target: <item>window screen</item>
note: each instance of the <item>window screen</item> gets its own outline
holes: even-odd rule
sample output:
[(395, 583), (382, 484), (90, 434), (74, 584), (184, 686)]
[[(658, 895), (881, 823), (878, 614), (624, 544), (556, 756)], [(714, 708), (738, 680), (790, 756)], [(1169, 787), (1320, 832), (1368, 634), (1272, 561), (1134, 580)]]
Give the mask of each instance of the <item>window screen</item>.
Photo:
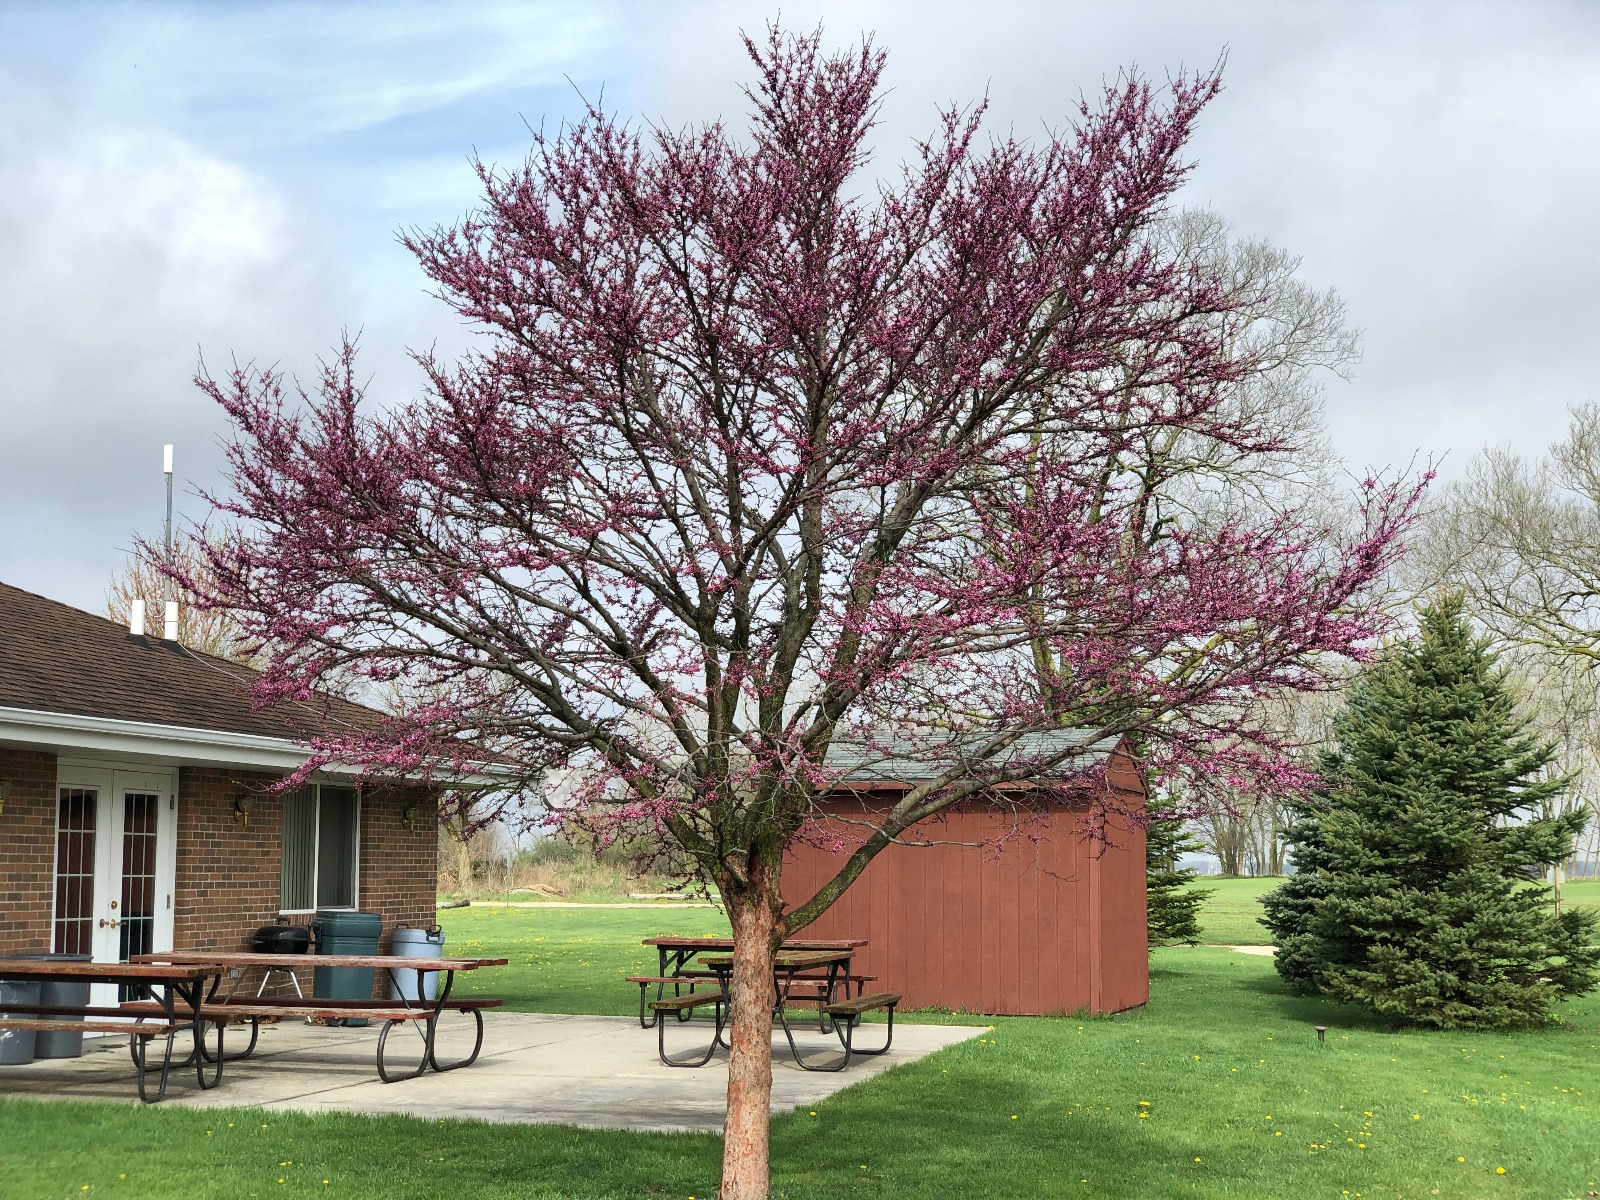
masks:
[(315, 909), (317, 807), (315, 790), (309, 788), (285, 796), (281, 877), (281, 910), (287, 912), (303, 912)]
[(318, 829), (317, 908), (356, 908), (357, 827), (357, 793), (353, 788), (319, 787), (320, 805)]

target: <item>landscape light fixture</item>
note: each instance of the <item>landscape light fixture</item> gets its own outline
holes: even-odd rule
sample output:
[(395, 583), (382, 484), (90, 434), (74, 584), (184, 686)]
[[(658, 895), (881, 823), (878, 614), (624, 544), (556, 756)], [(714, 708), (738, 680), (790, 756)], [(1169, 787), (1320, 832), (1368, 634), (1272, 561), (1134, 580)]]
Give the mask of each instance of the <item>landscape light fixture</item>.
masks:
[(236, 786), (233, 796), (233, 813), (235, 822), (243, 827), (248, 827), (252, 798), (248, 790), (241, 784)]

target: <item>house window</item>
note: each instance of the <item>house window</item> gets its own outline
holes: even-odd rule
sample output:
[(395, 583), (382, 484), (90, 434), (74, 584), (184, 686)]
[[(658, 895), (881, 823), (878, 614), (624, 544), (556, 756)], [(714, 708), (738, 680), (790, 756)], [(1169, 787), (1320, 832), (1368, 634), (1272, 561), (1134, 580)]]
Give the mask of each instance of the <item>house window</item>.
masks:
[(358, 901), (359, 796), (355, 788), (326, 785), (315, 785), (284, 797), (284, 812), (280, 912), (304, 913), (322, 909), (355, 909)]

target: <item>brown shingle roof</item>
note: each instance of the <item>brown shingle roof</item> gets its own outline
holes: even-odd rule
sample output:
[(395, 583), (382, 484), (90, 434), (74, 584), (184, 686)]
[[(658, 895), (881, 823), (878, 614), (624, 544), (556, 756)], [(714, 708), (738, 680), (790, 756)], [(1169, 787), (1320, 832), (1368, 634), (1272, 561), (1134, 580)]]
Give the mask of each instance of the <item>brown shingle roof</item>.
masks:
[(5, 707), (302, 740), (313, 732), (371, 724), (381, 716), (374, 710), (333, 697), (321, 705), (286, 704), (254, 711), (248, 690), (256, 671), (152, 637), (135, 637), (117, 623), (0, 582), (0, 707)]

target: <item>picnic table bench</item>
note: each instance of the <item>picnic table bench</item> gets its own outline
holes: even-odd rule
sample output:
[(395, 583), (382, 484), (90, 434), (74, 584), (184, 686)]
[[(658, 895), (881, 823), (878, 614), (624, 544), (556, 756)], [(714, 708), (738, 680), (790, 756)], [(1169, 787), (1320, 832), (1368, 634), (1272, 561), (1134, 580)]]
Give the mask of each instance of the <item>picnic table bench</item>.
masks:
[[(222, 1033), (218, 1033), (218, 1054), (214, 1060), (204, 1053), (203, 994), (220, 980), (222, 968), (210, 963), (96, 963), (40, 959), (0, 959), (0, 979), (101, 983), (141, 986), (160, 993), (160, 999), (141, 1002), (143, 1010), (132, 1014), (120, 1006), (7, 1004), (0, 1020), (0, 1029), (72, 1032), (127, 1035), (141, 1101), (154, 1104), (165, 1096), (172, 1066), (196, 1065), (198, 1085), (203, 1089), (215, 1088), (222, 1078)], [(158, 1086), (152, 1095), (149, 1088), (148, 1045), (154, 1038), (165, 1038)], [(174, 1044), (178, 1035), (187, 1032), (193, 1037), (193, 1049), (180, 1061), (174, 1062)], [(215, 1061), (208, 1080), (207, 1063)]]
[[(482, 1010), (502, 1006), (500, 999), (450, 997), (456, 973), (507, 964), (504, 958), (427, 958), (386, 955), (322, 955), (188, 951), (139, 956), (138, 960), (180, 963), (196, 958), (215, 963), (234, 981), (228, 993), (218, 998), (220, 972), (205, 1000), (201, 1021), (218, 1026), (219, 1060), (222, 1027), (231, 1024), (250, 1024), (251, 1031), (248, 1046), (230, 1058), (247, 1058), (256, 1048), (262, 1018), (361, 1019), (383, 1021), (376, 1049), (376, 1066), (381, 1080), (386, 1083), (416, 1077), (430, 1068), (439, 1073), (471, 1065), (481, 1052), (484, 1031)], [(368, 967), (385, 971), (396, 981), (407, 971), (416, 971), (416, 999), (382, 1000), (354, 999), (286, 999), (237, 995), (240, 980), (247, 969), (273, 970), (306, 967)], [(437, 1027), (443, 1014), (451, 1011), (472, 1016), (474, 1043), (470, 1053), (456, 1062), (440, 1062), (437, 1052)], [(422, 1041), (422, 1053), (415, 1070), (391, 1071), (385, 1059), (391, 1030), (404, 1025), (416, 1030)], [(427, 1000), (423, 977), (436, 971), (444, 976), (435, 999)], [(139, 1002), (123, 1006), (133, 1012), (143, 1011)], [(202, 1037), (199, 1043), (201, 1054), (209, 1056)]]

